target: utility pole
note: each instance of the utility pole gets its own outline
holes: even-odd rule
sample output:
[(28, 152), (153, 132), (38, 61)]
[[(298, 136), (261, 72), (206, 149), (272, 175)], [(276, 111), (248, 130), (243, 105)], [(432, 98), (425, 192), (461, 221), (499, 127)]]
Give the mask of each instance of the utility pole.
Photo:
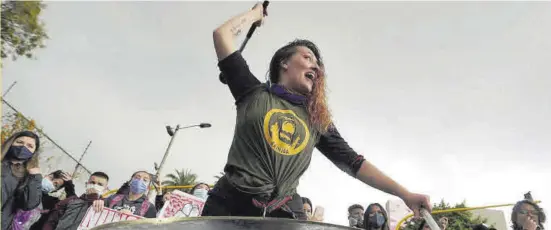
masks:
[[(60, 150), (67, 156), (73, 160), (73, 161), (78, 162), (77, 160), (62, 147), (45, 133), (42, 129), (37, 128), (37, 131), (41, 134), (56, 147)], [(3, 98), (2, 97), (2, 102), (15, 112), (23, 115), (22, 117), (25, 121), (30, 122), (30, 119), (29, 119), (25, 116), (18, 110)], [(91, 174), (92, 172), (83, 165), (80, 166), (84, 169), (85, 169), (85, 171)]]
[(9, 88), (8, 86), (8, 88), (4, 93), (2, 96), (2, 98), (4, 98), (14, 86), (17, 82), (18, 81), (14, 81), (10, 86)]
[(89, 148), (92, 142), (93, 141), (89, 141), (89, 142), (83, 153), (77, 163), (77, 165), (76, 165), (71, 177), (74, 177), (76, 173), (79, 166), (81, 166), (81, 162), (84, 156), (87, 152), (88, 148)]

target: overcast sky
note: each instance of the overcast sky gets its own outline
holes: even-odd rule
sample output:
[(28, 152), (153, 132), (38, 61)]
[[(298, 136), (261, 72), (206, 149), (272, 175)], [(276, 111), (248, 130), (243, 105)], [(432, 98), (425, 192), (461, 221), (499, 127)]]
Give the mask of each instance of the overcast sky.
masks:
[[(466, 200), (472, 206), (517, 202), (528, 191), (532, 191), (535, 198), (544, 200), (543, 207), (551, 211), (551, 191), (549, 183), (551, 155), (551, 3), (506, 2), (466, 3), (332, 2), (271, 2), (268, 19), (250, 41), (244, 55), (256, 76), (263, 80), (271, 57), (277, 48), (296, 38), (308, 38), (320, 46), (328, 71), (329, 102), (340, 132), (354, 149), (412, 191), (429, 194), (434, 202), (443, 198), (451, 202)], [(183, 130), (177, 137), (164, 172), (185, 168), (198, 174), (201, 181), (212, 183), (225, 164), (233, 133), (235, 110), (229, 90), (218, 81), (218, 69), (212, 41), (212, 30), (230, 17), (251, 8), (252, 2), (215, 3), (207, 2), (48, 2), (44, 17), (49, 37), (46, 48), (37, 52), (37, 60), (5, 61), (3, 73), (3, 91), (14, 81), (19, 82), (5, 98), (29, 116), (35, 118), (45, 131), (77, 158), (89, 141), (94, 141), (83, 163), (93, 171), (105, 171), (111, 176), (110, 187), (117, 187), (135, 171), (141, 169), (153, 171), (153, 161), (160, 161), (169, 140), (164, 125), (212, 123), (212, 128)], [(341, 172), (316, 150), (309, 169), (300, 182), (299, 193), (326, 208), (326, 222), (347, 225), (346, 208), (353, 203), (385, 202), (392, 197), (368, 187)]]

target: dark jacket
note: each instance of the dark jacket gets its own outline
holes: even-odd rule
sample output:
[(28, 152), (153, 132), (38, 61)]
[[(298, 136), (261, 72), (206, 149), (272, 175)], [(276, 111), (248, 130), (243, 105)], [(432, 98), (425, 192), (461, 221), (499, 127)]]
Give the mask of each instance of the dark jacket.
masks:
[[(42, 201), (43, 213), (38, 221), (31, 226), (30, 230), (42, 230), (45, 223), (48, 219), (50, 215), (51, 210), (53, 210), (60, 201), (60, 199), (56, 197), (51, 196), (47, 194), (43, 194), (42, 197)], [(66, 181), (63, 186), (65, 190), (66, 196), (66, 200), (72, 197), (74, 198), (78, 198), (75, 193), (74, 185), (72, 181)]]
[[(13, 135), (3, 143), (1, 151), (1, 184), (2, 182), (1, 191), (2, 206), (1, 213), (1, 229), (6, 230), (11, 229), (11, 224), (17, 209), (28, 211), (38, 207), (41, 202), (42, 193), (41, 189), (42, 185), (41, 185), (43, 177), (39, 174), (30, 175), (26, 171), (22, 177), (16, 177), (10, 163), (5, 157), (8, 151), (15, 139), (21, 136), (26, 136), (24, 132), (20, 132)], [(36, 152), (25, 164), (27, 169), (38, 167), (39, 152), (38, 154), (38, 145), (37, 144)]]
[(42, 230), (76, 230), (80, 224), (86, 213), (88, 209), (96, 199), (100, 198), (98, 196), (90, 197), (83, 195), (81, 197), (73, 196), (66, 199), (58, 203), (54, 209), (50, 213), (47, 220), (44, 224)]

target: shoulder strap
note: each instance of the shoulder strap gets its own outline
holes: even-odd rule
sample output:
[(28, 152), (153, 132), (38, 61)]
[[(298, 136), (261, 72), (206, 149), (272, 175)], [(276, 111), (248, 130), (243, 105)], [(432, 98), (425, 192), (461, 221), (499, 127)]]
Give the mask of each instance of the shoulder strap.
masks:
[(150, 202), (148, 200), (144, 200), (144, 202), (142, 204), (140, 212), (140, 216), (144, 217), (148, 210), (150, 206)]
[(115, 195), (111, 200), (109, 204), (109, 208), (111, 208), (124, 198), (124, 195), (120, 194), (119, 195)]

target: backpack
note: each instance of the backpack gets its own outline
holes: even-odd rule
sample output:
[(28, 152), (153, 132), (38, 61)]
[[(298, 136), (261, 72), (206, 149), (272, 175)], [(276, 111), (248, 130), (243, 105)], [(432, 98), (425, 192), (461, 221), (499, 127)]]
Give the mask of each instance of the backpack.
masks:
[[(150, 205), (149, 201), (145, 200), (144, 199), (144, 203), (143, 201), (140, 210), (140, 214), (138, 215), (144, 217), (148, 210)], [(115, 195), (111, 201), (109, 205), (109, 208), (111, 208), (124, 198), (124, 195), (120, 194), (119, 195)]]

